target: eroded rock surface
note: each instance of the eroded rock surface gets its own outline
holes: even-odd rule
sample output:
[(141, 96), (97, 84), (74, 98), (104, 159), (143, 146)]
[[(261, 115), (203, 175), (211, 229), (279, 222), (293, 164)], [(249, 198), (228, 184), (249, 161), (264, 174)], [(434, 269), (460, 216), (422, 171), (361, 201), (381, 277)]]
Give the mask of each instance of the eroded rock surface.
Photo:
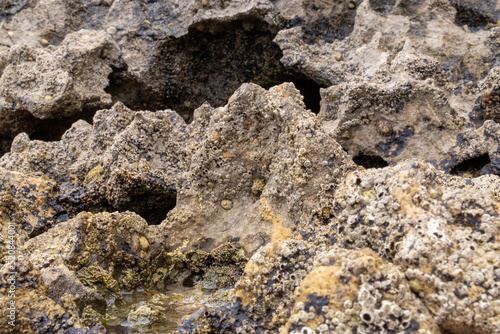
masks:
[(147, 331), (193, 333), (500, 333), (500, 207), (499, 10), (497, 1), (438, 0), (272, 1), (237, 0), (225, 1), (86, 1), (53, 0), (49, 1), (2, 1), (0, 10), (0, 235), (13, 237), (0, 240), (0, 300), (3, 306), (11, 302), (10, 290), (16, 289), (16, 327), (9, 325), (8, 310), (1, 310), (0, 333), (105, 333)]
[(498, 307), (498, 234), (500, 230), (498, 215), (498, 180), (496, 176), (483, 176), (472, 181), (445, 175), (427, 164), (410, 161), (392, 168), (355, 172), (348, 175), (332, 196), (332, 205), (327, 215), (320, 211), (307, 222), (297, 225), (293, 236), (301, 236), (303, 240), (272, 243), (255, 253), (247, 265), (244, 276), (236, 287), (238, 299), (224, 310), (207, 312), (204, 316), (188, 320), (184, 331), (211, 332), (229, 332), (241, 327), (248, 331), (319, 332), (352, 333), (356, 327), (358, 332), (380, 332), (384, 330), (437, 333), (444, 331), (460, 333), (486, 333), (498, 331), (499, 312)]

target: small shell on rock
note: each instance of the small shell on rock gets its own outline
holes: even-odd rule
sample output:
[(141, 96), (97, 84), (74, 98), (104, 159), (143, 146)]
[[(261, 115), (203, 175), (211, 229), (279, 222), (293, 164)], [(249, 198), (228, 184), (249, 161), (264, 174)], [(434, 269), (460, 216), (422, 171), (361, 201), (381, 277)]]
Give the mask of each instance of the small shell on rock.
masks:
[(112, 27), (107, 28), (106, 31), (108, 34), (112, 35), (116, 33), (117, 31), (117, 29), (116, 28), (112, 26)]
[(385, 120), (381, 120), (376, 123), (376, 129), (378, 133), (384, 136), (391, 136), (393, 132), (393, 130), (392, 126), (389, 122)]
[(140, 242), (141, 247), (143, 250), (147, 250), (149, 247), (149, 243), (147, 239), (143, 236), (141, 236), (139, 240)]
[(225, 199), (220, 202), (221, 207), (226, 210), (230, 210), (233, 206), (233, 204), (231, 200), (229, 200)]

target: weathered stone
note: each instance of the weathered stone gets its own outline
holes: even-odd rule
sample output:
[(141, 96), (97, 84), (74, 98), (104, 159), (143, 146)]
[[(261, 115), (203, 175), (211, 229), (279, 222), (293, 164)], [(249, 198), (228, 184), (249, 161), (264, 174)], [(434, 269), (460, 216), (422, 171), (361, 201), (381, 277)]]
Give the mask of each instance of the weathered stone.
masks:
[[(497, 1), (445, 0), (308, 0), (154, 1), (92, 0), (6, 1), (0, 5), (0, 233), (5, 237), (0, 242), (0, 302), (6, 306), (12, 286), (16, 287), (17, 332), (70, 333), (101, 333), (122, 330), (172, 332), (182, 314), (193, 312), (178, 328), (179, 333), (365, 333), (380, 332), (497, 334), (500, 321), (499, 289), (500, 175), (499, 81), (500, 37)], [(6, 310), (2, 310), (0, 332), (11, 333)]]
[(0, 79), (0, 118), (4, 121), (0, 130), (0, 134), (7, 135), (31, 129), (23, 128), (23, 124), (13, 128), (11, 118), (18, 118), (19, 114), (23, 115), (27, 122), (33, 122), (33, 118), (40, 119), (69, 117), (85, 110), (95, 110), (99, 108), (109, 107), (111, 103), (111, 96), (104, 91), (108, 84), (108, 76), (112, 71), (111, 66), (118, 68), (125, 66), (120, 57), (120, 52), (114, 41), (103, 32), (82, 30), (68, 35), (57, 48), (45, 49), (33, 42), (29, 44), (16, 44), (10, 48)]

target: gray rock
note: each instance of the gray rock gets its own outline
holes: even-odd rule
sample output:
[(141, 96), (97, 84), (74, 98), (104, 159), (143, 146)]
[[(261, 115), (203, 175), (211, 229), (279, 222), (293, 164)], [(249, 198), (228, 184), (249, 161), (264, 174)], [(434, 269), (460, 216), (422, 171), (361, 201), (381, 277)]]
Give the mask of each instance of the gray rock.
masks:
[[(169, 315), (160, 313), (162, 301), (183, 299), (169, 294), (172, 283), (213, 294), (190, 299), (190, 304), (170, 308), (192, 312), (195, 299), (201, 308), (179, 326), (178, 332), (227, 333), (352, 333), (387, 332), (424, 333), (497, 333), (500, 320), (499, 185), (500, 136), (499, 81), (500, 30), (497, 1), (441, 0), (367, 0), (339, 1), (308, 0), (154, 1), (92, 0), (0, 1), (0, 233), (5, 236), (16, 225), (18, 332), (85, 333), (105, 332), (102, 322), (131, 325), (138, 330), (164, 331)], [(10, 260), (5, 237), (0, 243), (0, 303), (8, 303)], [(145, 300), (124, 306), (123, 292), (143, 288)], [(115, 301), (125, 309), (122, 319), (106, 319)], [(0, 333), (12, 332), (5, 317), (0, 318)]]
[(11, 135), (24, 130), (22, 120), (28, 123), (33, 119), (63, 118), (75, 115), (85, 110), (102, 108), (110, 106), (112, 97), (103, 90), (108, 86), (108, 76), (112, 71), (111, 66), (118, 68), (125, 66), (120, 58), (120, 52), (113, 40), (104, 32), (82, 30), (76, 33), (68, 34), (61, 44), (56, 48), (44, 49), (35, 43), (27, 44), (17, 44), (11, 47), (7, 56), (7, 63), (2, 72), (0, 79), (0, 107), (2, 111), (0, 116), (3, 121), (0, 131), (1, 135)]

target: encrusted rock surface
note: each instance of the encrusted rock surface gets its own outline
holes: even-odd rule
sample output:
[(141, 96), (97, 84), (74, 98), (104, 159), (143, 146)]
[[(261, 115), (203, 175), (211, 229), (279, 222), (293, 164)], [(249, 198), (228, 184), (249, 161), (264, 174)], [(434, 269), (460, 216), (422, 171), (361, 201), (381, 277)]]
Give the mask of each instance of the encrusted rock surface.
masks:
[(14, 327), (6, 307), (0, 311), (0, 333), (113, 333), (132, 332), (227, 333), (394, 333), (479, 334), (500, 333), (500, 47), (499, 6), (497, 1), (441, 0), (296, 0), (166, 1), (95, 0), (6, 1), (0, 3), (0, 305), (15, 303)]

